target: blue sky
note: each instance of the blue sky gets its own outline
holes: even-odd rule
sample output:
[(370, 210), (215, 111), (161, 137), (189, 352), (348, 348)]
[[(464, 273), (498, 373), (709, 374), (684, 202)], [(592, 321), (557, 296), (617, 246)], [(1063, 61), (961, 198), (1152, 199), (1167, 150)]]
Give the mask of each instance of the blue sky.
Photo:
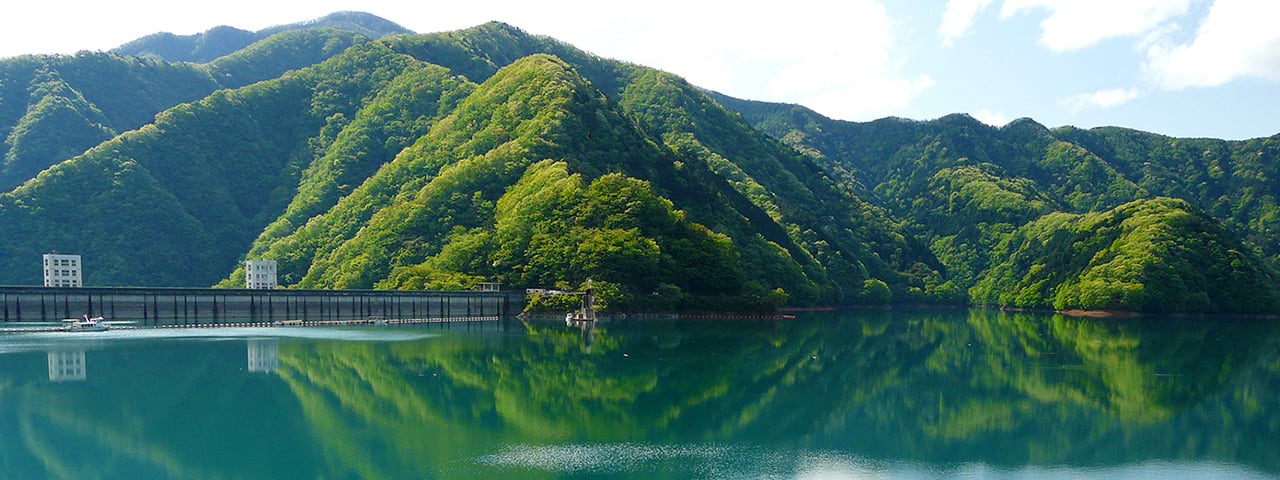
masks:
[(225, 24), (251, 30), (314, 18), (337, 10), (366, 10), (421, 33), (463, 28), (491, 20), (501, 20), (535, 34), (552, 36), (600, 55), (672, 71), (698, 85), (742, 98), (802, 104), (833, 118), (862, 121), (888, 116), (928, 119), (963, 111), (995, 126), (1019, 117), (1030, 117), (1049, 126), (1122, 126), (1182, 137), (1250, 138), (1280, 134), (1280, 29), (1270, 25), (1280, 18), (1280, 2), (1263, 0), (871, 0), (759, 2), (692, 2), (685, 0), (652, 0), (627, 6), (580, 0), (543, 1), (477, 0), (466, 2), (375, 0), (313, 0), (304, 3), (233, 0), (192, 5), (162, 0), (49, 1), (0, 6), (0, 58), (27, 53), (72, 53), (79, 50), (105, 50), (158, 30), (187, 35)]

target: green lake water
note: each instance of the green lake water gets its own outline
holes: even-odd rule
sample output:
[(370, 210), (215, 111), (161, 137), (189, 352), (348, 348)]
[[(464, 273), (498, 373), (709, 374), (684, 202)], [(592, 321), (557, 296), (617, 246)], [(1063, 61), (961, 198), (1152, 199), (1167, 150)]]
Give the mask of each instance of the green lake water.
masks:
[(805, 479), (916, 478), (1280, 478), (1280, 320), (1154, 318), (1119, 320), (1075, 319), (1056, 315), (960, 310), (869, 310), (801, 315), (786, 321), (614, 320), (587, 331), (554, 322), (500, 322), (402, 327), (159, 330), (0, 335), (0, 478), (376, 479), (611, 478)]

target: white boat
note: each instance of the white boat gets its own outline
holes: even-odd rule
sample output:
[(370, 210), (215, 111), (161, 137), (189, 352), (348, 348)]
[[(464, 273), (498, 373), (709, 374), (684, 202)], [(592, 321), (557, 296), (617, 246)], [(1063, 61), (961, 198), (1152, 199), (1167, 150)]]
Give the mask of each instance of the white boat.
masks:
[(70, 332), (98, 332), (110, 330), (110, 326), (101, 316), (89, 318), (86, 314), (80, 319), (63, 319), (63, 329)]
[(119, 329), (134, 329), (138, 328), (136, 321), (107, 321), (102, 316), (90, 317), (86, 314), (79, 319), (62, 319), (63, 324), (62, 328), (64, 331), (81, 332), (98, 332)]

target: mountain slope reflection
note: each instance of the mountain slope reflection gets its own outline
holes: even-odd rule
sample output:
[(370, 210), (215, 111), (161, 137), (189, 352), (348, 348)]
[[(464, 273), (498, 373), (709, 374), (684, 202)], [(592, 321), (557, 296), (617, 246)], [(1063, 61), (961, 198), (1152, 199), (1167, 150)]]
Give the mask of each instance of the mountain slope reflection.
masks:
[[(939, 464), (1122, 466), (1149, 460), (1203, 460), (1244, 464), (1276, 473), (1277, 455), (1241, 439), (1277, 439), (1276, 396), (1261, 401), (1256, 391), (1276, 392), (1279, 348), (1274, 323), (1161, 319), (1117, 322), (976, 310), (907, 313), (873, 312), (806, 317), (794, 323), (621, 323), (598, 325), (592, 345), (584, 345), (578, 331), (551, 324), (525, 324), (528, 336), (491, 343), (462, 338), (411, 346), (340, 345), (280, 356), (296, 372), (285, 376), (302, 402), (319, 439), (359, 438), (371, 448), (328, 447), (336, 456), (363, 456), (339, 463), (391, 467), (396, 456), (414, 460), (402, 466), (414, 474), (423, 454), (431, 465), (498, 445), (561, 445), (567, 442), (764, 445), (774, 448), (843, 452), (857, 456)], [(382, 451), (403, 449), (387, 463)], [(414, 437), (422, 432), (443, 432), (443, 436)]]
[(92, 373), (76, 382), (49, 382), (50, 350), (13, 345), (27, 340), (0, 338), (0, 430), (0, 462), (7, 477), (186, 478), (486, 478), (516, 475), (526, 478), (817, 478), (854, 478), (872, 474), (932, 478), (966, 475), (1012, 478), (1045, 473), (1065, 477), (1280, 477), (1280, 329), (1274, 320), (1181, 319), (1097, 320), (979, 310), (919, 310), (814, 314), (783, 322), (621, 321), (597, 324), (588, 344), (579, 329), (555, 323), (511, 323), (481, 329), (384, 327), (388, 339), (368, 340), (380, 328), (338, 338), (151, 338), (96, 344), (86, 356)]

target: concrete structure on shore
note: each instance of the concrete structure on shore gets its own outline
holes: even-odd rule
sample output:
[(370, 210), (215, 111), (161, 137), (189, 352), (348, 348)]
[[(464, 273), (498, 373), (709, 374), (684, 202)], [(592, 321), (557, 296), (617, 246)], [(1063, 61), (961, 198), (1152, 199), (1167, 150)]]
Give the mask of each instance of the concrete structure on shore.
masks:
[(56, 253), (43, 254), (43, 284), (47, 287), (83, 287), (81, 255), (60, 254)]
[(55, 322), (84, 315), (99, 316), (116, 321), (136, 321), (138, 327), (188, 326), (254, 323), (307, 324), (354, 322), (418, 323), (513, 315), (523, 310), (525, 297), (521, 292), (349, 290), (166, 288), (110, 287), (30, 287), (0, 286), (0, 324), (18, 328), (22, 322)]

